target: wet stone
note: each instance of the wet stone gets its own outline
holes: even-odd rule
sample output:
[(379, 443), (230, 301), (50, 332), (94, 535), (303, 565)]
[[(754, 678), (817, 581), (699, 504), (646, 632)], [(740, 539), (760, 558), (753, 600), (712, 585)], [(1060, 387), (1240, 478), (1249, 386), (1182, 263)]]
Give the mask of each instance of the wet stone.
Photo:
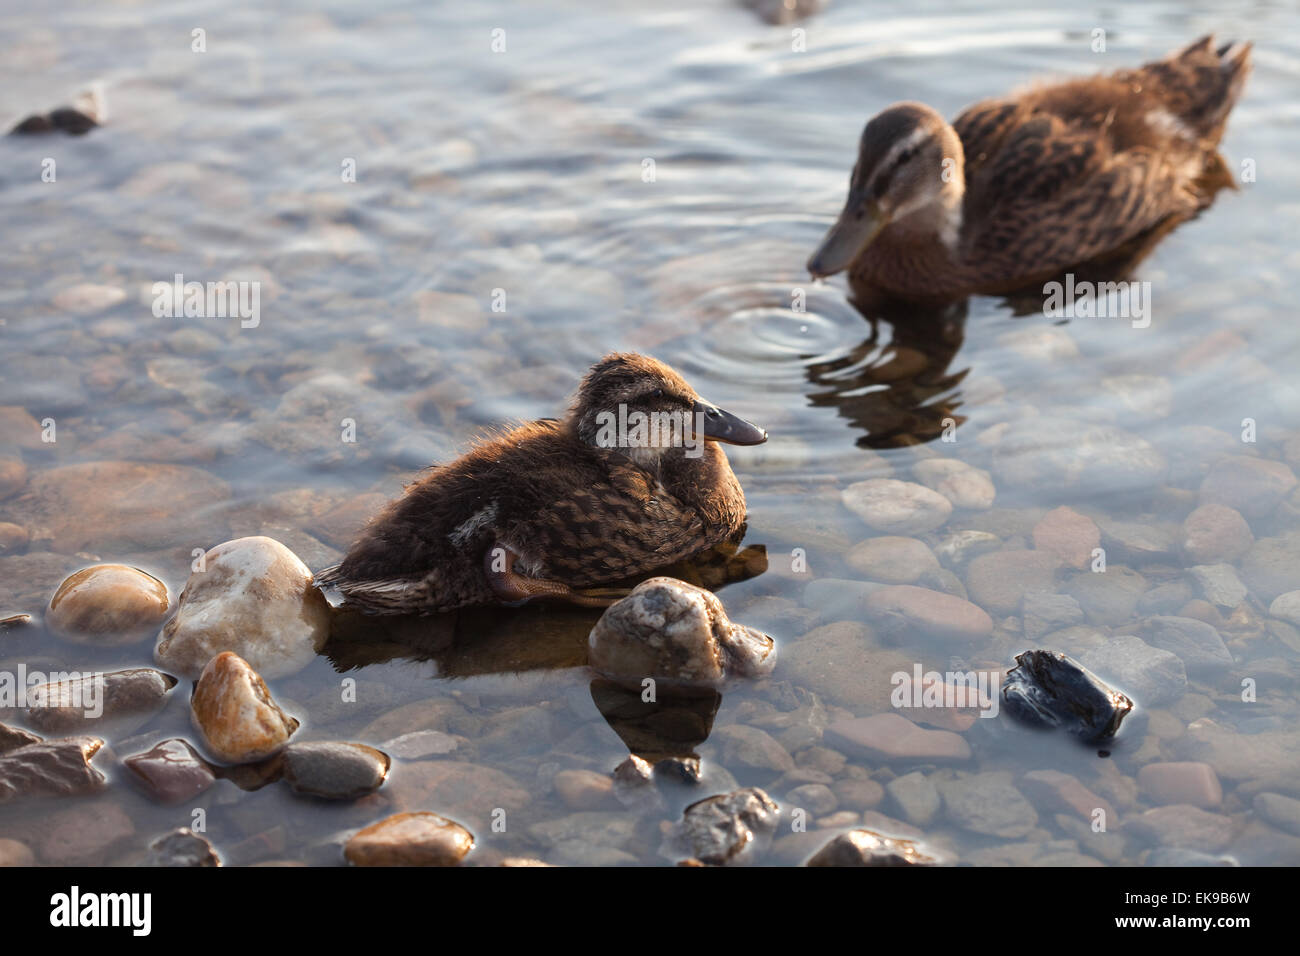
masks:
[(1042, 416), (1011, 423), (994, 449), (993, 472), (996, 479), (1014, 487), (1031, 489), (1054, 488), (1064, 491), (1084, 490), (1093, 495), (1141, 491), (1158, 484), (1164, 479), (1168, 466), (1164, 455), (1144, 439), (1114, 426), (1093, 424), (1065, 418)]
[(41, 737), (19, 728), (0, 723), (0, 756), (27, 745), (40, 742)]
[(1248, 594), (1246, 586), (1242, 583), (1235, 570), (1231, 565), (1221, 563), (1212, 565), (1199, 565), (1188, 569), (1188, 573), (1195, 581), (1200, 592), (1209, 603), (1221, 608), (1236, 608), (1244, 602)]
[(770, 735), (758, 728), (739, 725), (719, 729), (714, 735), (714, 741), (721, 746), (721, 762), (736, 773), (740, 767), (751, 770), (768, 770), (783, 773), (794, 770), (794, 761), (787, 751)]
[(222, 865), (219, 855), (207, 839), (187, 828), (179, 828), (159, 838), (150, 844), (149, 853), (144, 865), (152, 867), (218, 867)]
[(836, 578), (820, 578), (809, 582), (804, 589), (801, 602), (807, 607), (817, 610), (823, 623), (860, 619), (867, 597), (887, 584)]
[(1106, 739), (1117, 733), (1125, 716), (1132, 710), (1133, 702), (1123, 694), (1108, 686), (1096, 675), (1068, 656), (1043, 650), (1029, 650), (1015, 657), (1017, 666), (1009, 671), (1002, 686), (1003, 709), (1011, 717), (1031, 726), (1062, 729), (1088, 742)]
[(779, 820), (779, 807), (769, 796), (758, 788), (747, 788), (707, 798), (686, 807), (681, 820), (667, 832), (660, 853), (675, 861), (696, 860), (707, 865), (734, 865), (752, 862), (763, 854), (769, 846)]
[(822, 817), (834, 812), (839, 807), (839, 801), (835, 793), (823, 783), (810, 783), (796, 787), (786, 793), (788, 806), (802, 809), (814, 817)]
[(1105, 679), (1112, 680), (1135, 700), (1146, 707), (1157, 707), (1176, 701), (1186, 690), (1186, 670), (1182, 661), (1172, 653), (1150, 646), (1139, 638), (1130, 636), (1112, 637), (1105, 645), (1085, 652), (1079, 662)]
[(921, 485), (896, 479), (878, 478), (854, 483), (846, 487), (841, 494), (844, 505), (875, 530), (894, 535), (913, 535), (935, 530), (947, 520), (954, 507), (948, 498)]
[(1085, 616), (1078, 602), (1072, 596), (1040, 591), (1026, 593), (1023, 599), (1021, 611), (1023, 633), (1027, 639), (1036, 640), (1045, 635), (1061, 629), (1083, 624)]
[(398, 808), (413, 810), (432, 805), (474, 825), (489, 826), (491, 809), (520, 810), (529, 804), (531, 796), (508, 775), (491, 767), (453, 760), (431, 760), (404, 764), (387, 785), (387, 791)]
[(986, 638), (992, 633), (993, 621), (985, 611), (971, 602), (949, 594), (909, 585), (893, 585), (874, 592), (865, 601), (866, 616), (885, 634), (912, 634), (916, 632), (944, 641), (973, 642)]
[(719, 688), (729, 676), (761, 677), (770, 674), (777, 661), (773, 639), (754, 629), (730, 622), (720, 600), (710, 592), (671, 578), (655, 577), (639, 584), (629, 596), (608, 607), (591, 631), (588, 644), (590, 666), (607, 678), (634, 682), (638, 689), (642, 680), (648, 677), (673, 685)]
[(567, 808), (580, 811), (616, 809), (619, 805), (614, 794), (614, 781), (611, 776), (588, 770), (569, 769), (556, 773), (553, 782), (556, 791)]
[(1240, 513), (1234, 509), (1222, 504), (1203, 504), (1187, 516), (1182, 525), (1180, 537), (1180, 545), (1184, 553), (1196, 564), (1232, 563), (1247, 552), (1254, 543), (1254, 538), (1249, 525)]
[(1074, 776), (1057, 770), (1036, 770), (1025, 774), (1020, 780), (1019, 789), (1038, 805), (1049, 809), (1064, 811), (1069, 817), (1093, 823), (1096, 810), (1102, 810), (1107, 827), (1113, 825), (1117, 818), (1116, 811), (1110, 802), (1087, 788)]
[(1255, 813), (1272, 825), (1294, 835), (1300, 836), (1300, 800), (1276, 793), (1262, 792), (1255, 795), (1252, 805)]
[(852, 548), (844, 558), (855, 571), (871, 580), (888, 584), (911, 584), (938, 571), (941, 565), (925, 543), (915, 538), (887, 535), (865, 540)]
[(833, 866), (840, 867), (853, 866), (876, 867), (911, 866), (931, 866), (941, 863), (940, 856), (922, 844), (912, 840), (890, 837), (865, 828), (857, 828), (835, 837), (807, 861), (806, 866)]
[(0, 803), (17, 798), (32, 796), (65, 796), (91, 793), (101, 790), (106, 782), (104, 776), (90, 764), (91, 759), (102, 746), (104, 741), (95, 737), (83, 736), (32, 743), (9, 751), (0, 756)]
[(24, 713), (27, 723), (47, 736), (93, 730), (104, 736), (127, 734), (142, 726), (165, 706), (170, 692), (176, 683), (175, 678), (151, 668), (139, 668), (102, 674), (87, 675), (74, 679), (30, 687), (27, 692), (29, 704)]
[(362, 744), (335, 742), (312, 742), (288, 745), (283, 754), (283, 776), (294, 792), (330, 800), (354, 800), (377, 790), (386, 780), (391, 763), (388, 755), (374, 748)]
[(1210, 625), (1198, 620), (1174, 616), (1154, 616), (1146, 621), (1143, 628), (1143, 637), (1153, 646), (1173, 653), (1182, 660), (1189, 675), (1212, 676), (1225, 672), (1234, 665), (1233, 658), (1216, 629)]
[(889, 781), (884, 787), (898, 811), (906, 821), (920, 827), (925, 827), (934, 819), (941, 807), (941, 799), (938, 789), (930, 778), (920, 771), (914, 771)]
[(1100, 546), (1101, 536), (1098, 526), (1091, 519), (1068, 507), (1062, 506), (1049, 511), (1034, 527), (1032, 535), (1035, 549), (1055, 555), (1064, 566), (1079, 569), (1087, 567), (1092, 560), (1093, 551)]
[(1145, 578), (1133, 569), (1111, 564), (1104, 572), (1080, 572), (1070, 579), (1063, 589), (1077, 600), (1089, 621), (1094, 624), (1109, 626), (1119, 626), (1129, 622), (1135, 614), (1138, 603), (1147, 586)]
[(1183, 804), (1205, 809), (1210, 809), (1219, 806), (1224, 798), (1219, 778), (1208, 764), (1196, 762), (1165, 762), (1148, 764), (1139, 769), (1138, 783), (1144, 795), (1155, 805)]
[(1033, 807), (1012, 784), (1010, 774), (1005, 772), (980, 773), (937, 783), (947, 817), (957, 825), (977, 833), (1006, 838), (1023, 837), (1037, 826), (1038, 817)]
[(9, 867), (27, 867), (35, 865), (35, 856), (32, 850), (25, 844), (19, 841), (7, 838), (0, 838), (0, 868)]
[(117, 646), (131, 644), (156, 632), (170, 607), (166, 585), (141, 570), (123, 565), (107, 564), (86, 568), (68, 577), (59, 587), (51, 599), (45, 615), (45, 623), (55, 634), (73, 643), (101, 646)]
[(1194, 592), (1190, 583), (1182, 578), (1178, 580), (1158, 585), (1145, 592), (1139, 600), (1137, 607), (1138, 613), (1156, 615), (1171, 615), (1194, 598)]
[(966, 585), (971, 601), (993, 614), (1010, 615), (1018, 611), (1026, 593), (1033, 591), (1054, 591), (1060, 560), (1054, 555), (1042, 552), (1021, 550), (993, 552), (973, 559), (967, 567)]
[(1102, 545), (1112, 559), (1116, 557), (1141, 565), (1173, 558), (1178, 550), (1178, 536), (1175, 530), (1169, 527), (1138, 522), (1103, 519), (1101, 523)]
[(1300, 627), (1300, 590), (1295, 590), (1280, 595), (1272, 601), (1269, 607), (1270, 616), (1283, 620)]
[(281, 750), (299, 725), (298, 721), (284, 713), (274, 701), (261, 677), (241, 658), (232, 652), (223, 652), (211, 660), (198, 680), (191, 702), (192, 721), (208, 750), (220, 761), (235, 764), (256, 762)]
[(142, 785), (151, 798), (161, 804), (173, 804), (193, 798), (210, 787), (216, 780), (211, 768), (187, 742), (177, 737), (159, 743), (148, 751), (125, 758), (122, 763)]
[(1240, 564), (1242, 577), (1254, 594), (1262, 601), (1271, 602), (1283, 593), (1300, 589), (1300, 532), (1294, 532), (1283, 537), (1260, 538), (1243, 557)]
[(1189, 849), (1173, 847), (1158, 847), (1151, 850), (1145, 858), (1145, 865), (1149, 867), (1193, 867), (1197, 868), (1216, 867), (1236, 867), (1240, 865), (1235, 859)]
[(1200, 500), (1202, 504), (1217, 504), (1232, 508), (1248, 518), (1261, 518), (1270, 514), (1298, 482), (1291, 469), (1285, 463), (1259, 458), (1239, 455), (1219, 459), (1211, 468), (1200, 486)]
[(1124, 832), (1158, 846), (1189, 849), (1204, 852), (1217, 852), (1229, 845), (1235, 836), (1236, 827), (1231, 817), (1183, 804), (1173, 804), (1149, 810), (1136, 817), (1125, 819)]
[(395, 758), (413, 760), (433, 756), (439, 756), (455, 752), (460, 747), (460, 742), (454, 735), (432, 730), (423, 730), (404, 734), (387, 741), (380, 746), (382, 750)]
[(296, 673), (313, 661), (329, 635), (330, 613), (327, 602), (313, 584), (311, 572), (292, 552), (270, 537), (248, 537), (226, 542), (205, 553), (205, 569), (191, 574), (180, 596), (176, 613), (164, 628), (155, 652), (157, 663), (184, 676), (195, 679), (214, 656), (223, 651), (234, 651), (254, 669), (271, 679)]
[(920, 461), (913, 467), (913, 473), (918, 481), (947, 498), (955, 508), (971, 510), (986, 510), (992, 506), (996, 496), (996, 490), (989, 473), (956, 459), (932, 458)]
[(949, 534), (943, 537), (935, 547), (934, 553), (942, 563), (950, 568), (962, 567), (970, 560), (978, 555), (997, 550), (1001, 547), (1002, 542), (1000, 538), (991, 532), (973, 529), (968, 529)]
[(1296, 766), (1300, 764), (1300, 735), (1292, 730), (1243, 733), (1220, 726), (1207, 717), (1192, 721), (1185, 734), (1172, 745), (1174, 755), (1183, 760), (1202, 762), (1212, 766), (1220, 777), (1231, 780), (1284, 779), (1294, 776)]
[(458, 823), (431, 812), (398, 813), (363, 829), (349, 839), (343, 849), (346, 860), (356, 866), (457, 866), (474, 846), (472, 833)]
[(888, 762), (962, 762), (971, 757), (970, 747), (960, 735), (950, 731), (924, 729), (897, 713), (884, 713), (867, 717), (838, 721), (827, 727), (826, 739), (829, 744), (845, 749), (850, 753)]
[(81, 804), (55, 814), (42, 823), (39, 854), (44, 863), (59, 866), (102, 864), (109, 850), (131, 839), (135, 834), (134, 824), (122, 808), (115, 803), (100, 800)]

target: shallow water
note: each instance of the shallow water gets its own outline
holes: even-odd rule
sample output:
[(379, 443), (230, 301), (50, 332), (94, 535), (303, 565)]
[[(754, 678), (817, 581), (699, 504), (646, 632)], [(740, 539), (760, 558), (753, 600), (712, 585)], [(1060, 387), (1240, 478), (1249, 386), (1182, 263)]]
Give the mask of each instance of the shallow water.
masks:
[[(958, 512), (927, 543), (966, 527), (992, 531), (1010, 548), (1032, 546), (1028, 531), (1052, 507), (1177, 532), (1210, 465), (1223, 453), (1300, 463), (1300, 400), (1294, 381), (1299, 336), (1289, 315), (1300, 286), (1300, 184), (1288, 171), (1297, 146), (1298, 13), (1266, 4), (1130, 4), (1096, 17), (1072, 5), (914, 4), (901, 16), (877, 5), (838, 2), (806, 24), (806, 53), (791, 50), (791, 33), (728, 4), (424, 4), (383, 1), (357, 10), (345, 4), (62, 5), (0, 12), (8, 49), (0, 100), (5, 116), (58, 105), (93, 79), (105, 82), (111, 122), (82, 138), (0, 140), (4, 240), (0, 247), (0, 405), (24, 409), (0, 421), (0, 453), (26, 461), (30, 484), (59, 464), (124, 459), (202, 468), (230, 491), (159, 508), (165, 533), (132, 534), (92, 499), (71, 504), (85, 533), (42, 536), (0, 561), (0, 609), (38, 611), (65, 572), (96, 559), (139, 564), (180, 592), (193, 549), (259, 532), (281, 539), (315, 569), (333, 562), (346, 539), (322, 530), (321, 515), (367, 491), (393, 495), (410, 475), (501, 420), (559, 414), (584, 368), (611, 349), (645, 350), (677, 367), (702, 395), (770, 429), (770, 444), (729, 454), (749, 499), (748, 546), (767, 548), (768, 570), (720, 591), (733, 618), (771, 630), (786, 657), (812, 627), (842, 619), (803, 595), (812, 578), (859, 578), (844, 553), (874, 533), (841, 504), (839, 490), (866, 477), (910, 478), (916, 460), (942, 454), (995, 472), (996, 509)], [(1252, 158), (1259, 176), (1165, 239), (1137, 274), (1151, 283), (1152, 325), (1138, 330), (1122, 319), (1051, 320), (981, 296), (944, 322), (905, 314), (872, 324), (849, 302), (843, 278), (814, 285), (802, 265), (839, 206), (863, 120), (895, 99), (922, 99), (946, 114), (1044, 73), (1077, 74), (1146, 62), (1209, 31), (1256, 41), (1255, 70), (1223, 143), (1230, 167)], [(429, 806), (468, 825), (484, 854), (532, 855), (551, 862), (660, 863), (654, 819), (624, 832), (623, 810), (560, 840), (547, 823), (571, 815), (550, 785), (557, 769), (611, 770), (628, 751), (595, 702), (582, 646), (596, 612), (531, 609), (466, 616), (431, 657), (387, 642), (358, 658), (354, 640), (272, 689), (304, 724), (300, 738), (383, 742), (427, 720), (396, 708), (439, 697), (458, 705), (429, 725), (465, 738), (454, 758), (501, 772), (518, 791), (505, 833), (490, 831), (496, 776), (463, 807)], [(1255, 586), (1243, 606), (1216, 612), (1235, 666), (1209, 680), (1199, 677), (1108, 762), (1071, 746), (1020, 748), (977, 726), (967, 733), (976, 755), (955, 772), (1065, 769), (1116, 805), (1122, 822), (1155, 806), (1133, 780), (1143, 763), (1185, 757), (1187, 726), (1203, 717), (1281, 748), (1297, 746), (1298, 642), (1267, 615), (1271, 596)], [(204, 794), (209, 836), (232, 864), (281, 859), (339, 863), (338, 837), (400, 805), (402, 764), (378, 799), (340, 808), (302, 801), (276, 785), (249, 794), (225, 782)], [(1120, 484), (1004, 481), (994, 452), (1007, 424), (1040, 416), (1113, 425), (1152, 444), (1170, 460), (1169, 479)], [(1154, 841), (1134, 834), (1103, 847), (1037, 799), (1038, 826), (1014, 839), (974, 833), (941, 812), (923, 832), (968, 862), (1141, 863)], [(1300, 863), (1300, 843), (1251, 809), (1260, 790), (1300, 797), (1300, 779), (1218, 766), (1232, 838), (1204, 850), (1250, 863)], [(150, 287), (181, 272), (188, 280), (253, 279), (261, 282), (261, 320), (155, 318)], [(768, 685), (727, 691), (699, 754), (783, 802), (799, 781), (725, 757), (720, 731), (790, 711), (790, 689)], [(0, 660), (111, 668), (150, 664), (151, 644), (89, 654), (32, 629), (0, 632)], [(1002, 664), (1028, 646), (1017, 612), (1001, 614), (987, 645), (954, 649), (906, 639), (892, 651), (930, 666)], [(188, 822), (188, 808), (153, 808), (103, 757), (97, 757), (137, 832), (88, 862), (131, 861), (151, 835)], [(184, 692), (133, 740), (110, 742), (120, 757), (189, 731)], [(1182, 580), (1190, 561), (1174, 551), (1135, 557), (1116, 547), (1110, 566), (1136, 566), (1148, 586)], [(78, 282), (121, 288), (124, 300), (80, 316), (52, 301)], [(76, 803), (0, 807), (0, 836), (28, 831)], [(1251, 523), (1256, 540), (1297, 532), (1300, 500), (1294, 495)], [(871, 713), (818, 683), (779, 669), (775, 677), (818, 695), (834, 719)], [(853, 757), (834, 779), (886, 781), (919, 765)], [(835, 829), (777, 847), (771, 862), (799, 862)], [(1095, 627), (1084, 643), (1140, 631), (1146, 612)], [(338, 703), (340, 671), (356, 664), (358, 703)], [(28, 417), (57, 421), (57, 442), (33, 441)], [(0, 520), (35, 524), (14, 499), (0, 503)], [(1241, 679), (1257, 679), (1259, 702), (1241, 703)], [(193, 27), (207, 29), (208, 52), (190, 52)], [(1089, 50), (1093, 28), (1108, 30), (1107, 53)], [(340, 442), (341, 420), (356, 420), (357, 442)], [(505, 28), (506, 53), (490, 52), (492, 29)], [(40, 181), (43, 158), (56, 159), (57, 182)], [(1246, 418), (1257, 422), (1257, 442), (1240, 441)], [(808, 572), (791, 568), (792, 549), (804, 549)], [(888, 795), (869, 810), (900, 817)], [(351, 157), (358, 181), (339, 180)]]

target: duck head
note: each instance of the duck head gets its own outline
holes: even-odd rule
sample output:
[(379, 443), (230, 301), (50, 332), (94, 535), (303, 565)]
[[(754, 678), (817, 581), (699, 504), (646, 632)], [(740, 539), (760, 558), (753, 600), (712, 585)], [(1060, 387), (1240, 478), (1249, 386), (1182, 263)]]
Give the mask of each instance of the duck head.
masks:
[(596, 364), (583, 379), (569, 417), (580, 440), (596, 448), (616, 449), (642, 465), (652, 467), (665, 457), (684, 458), (701, 457), (705, 441), (750, 445), (766, 442), (767, 432), (701, 398), (677, 372), (659, 360), (633, 353), (612, 353)]
[(843, 212), (806, 264), (813, 277), (828, 276), (848, 268), (888, 226), (898, 235), (913, 233), (922, 238), (936, 238), (952, 249), (955, 245), (961, 222), (961, 204), (964, 192), (964, 157), (961, 142), (955, 131), (937, 112), (921, 103), (900, 103), (890, 107), (868, 121), (861, 137), (857, 162), (853, 171)]

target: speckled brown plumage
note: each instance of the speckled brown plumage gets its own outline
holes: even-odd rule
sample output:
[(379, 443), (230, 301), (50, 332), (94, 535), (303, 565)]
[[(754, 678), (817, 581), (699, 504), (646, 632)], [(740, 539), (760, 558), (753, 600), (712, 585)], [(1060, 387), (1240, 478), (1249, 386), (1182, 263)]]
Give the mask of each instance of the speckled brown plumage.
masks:
[[(608, 356), (586, 376), (570, 414), (563, 421), (536, 421), (483, 441), (455, 462), (431, 470), (373, 520), (339, 566), (317, 573), (317, 585), (340, 592), (346, 605), (374, 613), (424, 613), (502, 601), (502, 572), (533, 583), (533, 596), (572, 597), (566, 592), (614, 582), (681, 560), (716, 545), (744, 527), (744, 495), (721, 449), (712, 440), (703, 443), (699, 457), (689, 457), (681, 446), (653, 450), (596, 446), (594, 416), (623, 404), (630, 409), (667, 411), (692, 407), (702, 399), (667, 365), (641, 355)], [(497, 553), (509, 555), (510, 567), (492, 564)]]
[[(950, 126), (923, 104), (898, 104), (867, 125), (836, 246), (828, 240), (808, 264), (814, 274), (828, 274), (849, 264), (853, 284), (907, 298), (932, 300), (1014, 290), (1102, 257), (1197, 213), (1226, 182), (1217, 147), (1250, 68), (1250, 44), (1215, 46), (1208, 36), (1166, 59), (1140, 68), (1034, 87), (1013, 97), (983, 101), (965, 110)], [(871, 210), (880, 210), (886, 224), (860, 248), (851, 249), (856, 220), (871, 219)], [(890, 156), (890, 146), (914, 135), (916, 144)], [(946, 161), (950, 176), (938, 185)]]

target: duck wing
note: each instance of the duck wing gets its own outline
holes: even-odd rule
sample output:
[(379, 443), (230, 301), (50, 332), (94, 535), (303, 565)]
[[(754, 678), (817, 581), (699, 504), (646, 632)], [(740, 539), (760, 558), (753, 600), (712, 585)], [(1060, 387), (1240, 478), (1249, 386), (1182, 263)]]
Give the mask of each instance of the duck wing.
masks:
[(698, 513), (667, 492), (650, 473), (630, 464), (611, 468), (607, 478), (571, 490), (511, 527), (508, 537), (500, 542), (520, 555), (519, 569), (530, 576), (558, 581), (573, 587), (584, 587), (620, 580), (682, 560), (710, 547), (725, 536), (726, 529), (709, 528)]

